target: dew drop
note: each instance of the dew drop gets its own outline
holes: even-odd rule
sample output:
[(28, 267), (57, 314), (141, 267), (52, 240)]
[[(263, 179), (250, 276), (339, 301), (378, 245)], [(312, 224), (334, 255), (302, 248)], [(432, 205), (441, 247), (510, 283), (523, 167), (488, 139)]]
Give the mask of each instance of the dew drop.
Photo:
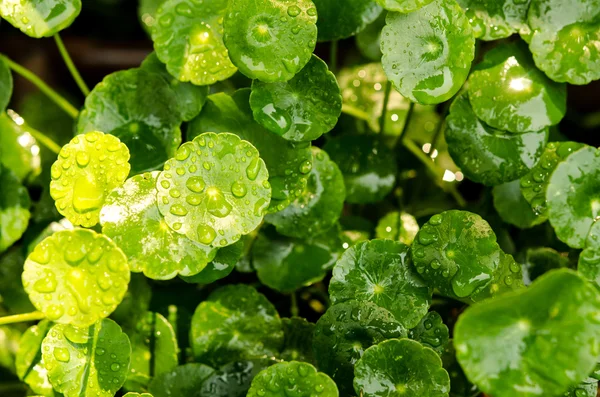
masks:
[(199, 225), (197, 229), (197, 231), (198, 241), (202, 243), (207, 245), (212, 243), (216, 237), (216, 233), (214, 229), (211, 227), (207, 225)]
[(33, 286), (34, 290), (40, 293), (51, 293), (56, 291), (57, 285), (56, 277), (53, 271), (47, 270), (45, 273), (45, 277), (37, 280)]
[(170, 209), (170, 213), (177, 216), (186, 216), (188, 213), (187, 209), (180, 204), (174, 204)]
[(196, 193), (200, 193), (204, 190), (205, 186), (205, 182), (202, 178), (197, 176), (193, 176), (193, 177), (188, 178), (186, 182), (186, 187), (191, 191)]
[(64, 348), (57, 347), (53, 349), (53, 354), (55, 358), (55, 359), (61, 362), (69, 362), (70, 358), (70, 354), (68, 349)]
[(246, 169), (246, 173), (247, 177), (251, 180), (255, 180), (256, 179), (261, 168), (261, 163), (260, 158), (256, 157), (252, 159), (252, 160)]
[(238, 181), (236, 181), (232, 184), (231, 189), (231, 191), (234, 196), (238, 198), (242, 198), (247, 194), (247, 190), (245, 186), (245, 185)]
[(76, 160), (77, 164), (81, 167), (85, 167), (89, 164), (90, 160), (90, 156), (85, 152), (81, 151), (82, 152), (78, 152), (76, 156)]
[(293, 6), (288, 7), (287, 12), (289, 16), (294, 18), (300, 14), (301, 13), (301, 9), (297, 6), (295, 5), (291, 5)]

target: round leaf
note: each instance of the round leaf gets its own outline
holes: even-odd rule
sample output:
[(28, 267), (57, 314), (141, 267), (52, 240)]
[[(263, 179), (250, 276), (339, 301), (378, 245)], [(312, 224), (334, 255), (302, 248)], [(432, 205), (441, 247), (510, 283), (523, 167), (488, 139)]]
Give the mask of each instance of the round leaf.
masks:
[(313, 335), (315, 327), (315, 324), (308, 322), (306, 319), (298, 317), (293, 317), (291, 318), (282, 318), (282, 322), (284, 333), (284, 342), (282, 350), (279, 356), (285, 361), (302, 361), (314, 364), (315, 362), (312, 346), (313, 344)]
[(315, 367), (310, 364), (296, 361), (286, 362), (278, 363), (267, 368), (260, 372), (253, 380), (249, 391), (246, 397), (309, 397), (318, 393), (319, 397), (339, 397), (338, 389), (334, 381), (325, 374), (317, 371)]
[(492, 191), (494, 207), (504, 222), (508, 223), (522, 229), (530, 228), (546, 221), (547, 217), (538, 215), (534, 212), (522, 193), (519, 179), (511, 182), (495, 186)]
[(27, 35), (34, 38), (49, 37), (70, 26), (81, 11), (82, 4), (81, 0), (30, 0), (26, 1), (3, 1), (0, 5), (0, 16), (4, 19)]
[(527, 25), (526, 20), (529, 4), (529, 0), (457, 0), (458, 4), (464, 8), (471, 24), (476, 38), (484, 40), (496, 40), (508, 37), (517, 32)]
[(407, 339), (392, 339), (380, 343), (367, 349), (360, 360), (356, 363), (355, 370), (354, 389), (358, 395), (362, 390), (364, 397), (385, 396), (394, 396), (419, 397), (423, 396), (434, 397), (448, 397), (450, 390), (450, 379), (448, 373), (442, 367), (442, 362), (439, 356), (431, 348), (423, 347), (420, 343)]
[(317, 34), (317, 12), (312, 1), (308, 0), (230, 0), (227, 13), (224, 21), (224, 40), (232, 61), (245, 76), (267, 82), (287, 81), (294, 77), (309, 61), (316, 44)]
[(256, 375), (273, 363), (273, 361), (266, 359), (257, 360), (235, 361), (222, 366), (219, 370), (215, 372), (202, 383), (202, 388), (197, 396), (202, 397), (246, 397), (252, 381)]
[(24, 123), (24, 119), (16, 113), (10, 110), (8, 112), (0, 114), (0, 162), (9, 169), (22, 181), (26, 183), (35, 179), (41, 172), (41, 166), (40, 147), (37, 141), (31, 134), (32, 130), (31, 127)]
[(173, 159), (168, 160), (158, 178), (157, 184), (158, 196), (158, 207), (166, 222), (176, 232), (186, 235), (191, 240), (214, 247), (231, 245), (256, 228), (261, 222), (270, 201), (271, 193), (266, 166), (255, 147), (231, 133), (205, 133), (179, 147)]
[(434, 0), (376, 0), (384, 9), (391, 11), (395, 11), (403, 13), (410, 13), (415, 11), (432, 2)]
[(372, 61), (380, 61), (382, 56), (381, 47), (381, 33), (385, 23), (387, 13), (383, 12), (375, 21), (370, 24), (362, 31), (356, 35), (356, 44), (361, 54), (366, 58)]
[(419, 324), (408, 332), (408, 337), (437, 352), (441, 356), (442, 356), (449, 342), (449, 332), (448, 328), (444, 323), (440, 315), (436, 312), (433, 311), (426, 314), (421, 320)]
[(166, 66), (169, 73), (182, 82), (191, 82), (196, 85), (209, 85), (219, 81), (225, 80), (232, 76), (237, 70), (230, 60), (228, 52), (223, 41), (223, 20), (225, 16), (228, 4), (228, 0), (207, 0), (202, 2), (189, 0), (166, 0), (158, 8), (155, 18), (157, 22), (152, 29), (152, 38), (157, 56)]
[(243, 359), (260, 357), (264, 355), (272, 356), (276, 355), (283, 343), (283, 334), (281, 321), (275, 308), (263, 295), (258, 293), (254, 288), (246, 285), (229, 285), (213, 292), (206, 301), (202, 302), (197, 308), (192, 319), (190, 337), (194, 354), (198, 361), (216, 365), (220, 365), (232, 361)]
[(207, 264), (203, 270), (197, 274), (192, 276), (180, 276), (184, 281), (188, 283), (209, 284), (226, 277), (232, 272), (236, 265), (243, 255), (245, 244), (244, 237), (241, 240), (229, 246), (218, 249), (217, 253), (213, 260)]
[(566, 113), (566, 85), (553, 82), (544, 73), (537, 69), (525, 44), (519, 42), (499, 46), (486, 53), (484, 60), (476, 68), (469, 78), (469, 97), (472, 108), (477, 117), (486, 123), (491, 127), (515, 133), (520, 133), (539, 130), (559, 123)]
[(519, 178), (525, 174), (535, 165), (542, 154), (547, 141), (548, 131), (544, 130), (516, 135), (491, 128), (478, 119), (470, 105), (467, 97), (464, 93), (454, 101), (450, 108), (450, 113), (447, 119), (447, 128), (445, 132), (449, 152), (453, 159), (467, 177), (473, 181), (489, 186), (493, 186), (512, 181)]
[(96, 397), (112, 397), (121, 387), (125, 381), (130, 363), (131, 347), (128, 337), (115, 322), (109, 319), (104, 319), (87, 328), (76, 328), (71, 325), (59, 324), (53, 326), (44, 339), (42, 345), (42, 358), (48, 371), (48, 377), (55, 390), (61, 393), (66, 397), (92, 396)]
[(155, 397), (188, 396), (194, 396), (199, 395), (198, 392), (202, 386), (204, 381), (208, 379), (216, 370), (204, 364), (190, 363), (175, 368), (171, 371), (162, 374), (153, 378), (150, 384), (149, 389), (150, 393)]
[(292, 143), (268, 131), (254, 121), (249, 103), (250, 89), (243, 89), (235, 92), (231, 97), (223, 93), (211, 95), (201, 114), (188, 125), (187, 138), (191, 139), (207, 131), (220, 132), (229, 132), (237, 135), (242, 139), (249, 141), (259, 152), (267, 167), (272, 191), (272, 197), (268, 212), (274, 212), (284, 209), (289, 203), (301, 195), (306, 187), (306, 183), (312, 164), (312, 158), (309, 142)]
[(318, 19), (317, 23), (318, 33), (318, 41), (333, 41), (350, 37), (355, 35), (363, 30), (381, 14), (382, 8), (373, 0), (346, 0), (342, 7), (337, 0), (313, 0), (318, 12)]
[(29, 386), (34, 393), (46, 396), (54, 396), (54, 391), (48, 380), (48, 371), (45, 366), (43, 358), (40, 353), (43, 340), (52, 326), (52, 322), (44, 320), (39, 323), (29, 328), (22, 336), (19, 342), (19, 348), (16, 358), (16, 371), (19, 378)]
[(354, 365), (360, 358), (366, 348), (390, 338), (397, 338), (406, 337), (407, 331), (394, 317), (391, 313), (371, 302), (348, 301), (330, 307), (326, 312), (317, 322), (313, 338), (313, 348), (318, 367), (333, 378), (344, 395), (352, 394), (352, 381), (354, 377)]
[(13, 90), (13, 79), (11, 70), (8, 65), (3, 58), (0, 57), (0, 112), (4, 112), (9, 103), (10, 102)]
[(133, 174), (158, 168), (172, 155), (181, 142), (181, 133), (179, 127), (181, 120), (178, 98), (167, 82), (159, 75), (140, 69), (131, 69), (110, 74), (92, 90), (91, 94), (86, 98), (85, 106), (79, 117), (77, 128), (78, 133), (85, 133), (91, 131), (101, 131), (112, 134), (121, 140), (130, 149), (132, 170)]
[(343, 176), (337, 165), (329, 159), (327, 153), (317, 147), (313, 147), (313, 166), (308, 178), (307, 187), (303, 194), (283, 210), (266, 216), (266, 222), (273, 224), (279, 233), (286, 236), (301, 238), (309, 238), (322, 233), (332, 228), (337, 222), (341, 214), (346, 194)]
[(216, 255), (217, 249), (193, 241), (168, 227), (158, 208), (156, 184), (159, 171), (135, 176), (127, 180), (124, 185), (113, 190), (108, 196), (100, 214), (100, 221), (102, 225), (102, 232), (112, 239), (121, 248), (128, 258), (130, 270), (134, 272), (143, 272), (148, 278), (160, 280), (171, 279), (179, 274), (189, 276), (194, 275), (202, 271), (206, 266)]
[(427, 312), (431, 302), (432, 291), (415, 271), (411, 265), (409, 253), (409, 247), (399, 242), (388, 240), (372, 240), (359, 243), (348, 249), (337, 262), (333, 270), (333, 275), (329, 287), (330, 297), (333, 303), (344, 302), (349, 300), (370, 301), (390, 311), (405, 328), (414, 328)]
[(253, 81), (250, 102), (254, 118), (257, 122), (270, 131), (290, 141), (311, 141), (330, 131), (336, 124), (342, 108), (342, 100), (339, 86), (334, 75), (328, 69), (327, 64), (314, 55), (305, 67), (289, 81), (285, 82), (265, 83), (258, 80)]
[(74, 137), (70, 142), (62, 148), (56, 162), (52, 165), (51, 174), (50, 193), (59, 212), (63, 215), (74, 225), (89, 227), (96, 225), (99, 220), (99, 213), (108, 193), (117, 187), (123, 184), (130, 170), (128, 148), (114, 136), (97, 132), (89, 132), (84, 135)]
[(436, 104), (446, 101), (456, 94), (464, 83), (469, 73), (475, 50), (475, 41), (469, 21), (463, 11), (454, 0), (437, 0), (410, 14), (389, 13), (382, 34), (383, 67), (389, 79), (400, 93), (414, 102), (425, 104)]
[(547, 395), (559, 395), (588, 376), (594, 369), (600, 349), (600, 328), (597, 317), (600, 306), (600, 296), (594, 287), (573, 271), (564, 269), (549, 272), (535, 281), (529, 288), (475, 305), (467, 309), (459, 318), (454, 331), (457, 357), (468, 378), (483, 391), (496, 397)]
[(410, 214), (403, 212), (391, 211), (379, 220), (375, 231), (377, 239), (387, 239), (397, 241), (407, 245), (411, 245), (419, 230), (419, 226), (416, 219)]
[(397, 166), (394, 154), (385, 146), (377, 136), (367, 135), (342, 135), (327, 142), (323, 148), (334, 162), (338, 165), (343, 175), (346, 189), (346, 201), (350, 203), (372, 203), (382, 200), (394, 188), (397, 171)]
[(14, 173), (0, 164), (0, 201), (0, 254), (18, 240), (19, 240), (27, 228), (31, 214), (29, 209), (31, 204), (27, 189), (22, 185)]
[(49, 319), (57, 323), (74, 325), (78, 327), (87, 327), (111, 314), (124, 297), (130, 278), (130, 274), (125, 255), (110, 239), (91, 230), (81, 229), (58, 231), (41, 242), (27, 258), (22, 277), (24, 287), (35, 307)]

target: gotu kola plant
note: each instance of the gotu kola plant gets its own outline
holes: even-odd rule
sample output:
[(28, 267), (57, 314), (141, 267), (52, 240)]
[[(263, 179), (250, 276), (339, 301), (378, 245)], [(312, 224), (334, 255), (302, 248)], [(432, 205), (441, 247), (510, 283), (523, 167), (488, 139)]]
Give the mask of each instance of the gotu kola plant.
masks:
[[(224, 396), (319, 397), (353, 396), (456, 397), (594, 397), (598, 392), (600, 340), (600, 152), (594, 145), (599, 113), (585, 114), (567, 94), (600, 78), (600, 2), (596, 0), (349, 0), (342, 3), (332, 0), (139, 0), (139, 19), (155, 49), (139, 65), (107, 75), (90, 90), (71, 59), (60, 36), (88, 5), (78, 0), (2, 1), (0, 17), (32, 38), (52, 37), (85, 99), (80, 110), (32, 72), (2, 54), (0, 64), (0, 394), (79, 397), (139, 396), (150, 397)], [(22, 76), (41, 90), (17, 102), (13, 94), (13, 73)], [(597, 97), (587, 107), (599, 111)]]

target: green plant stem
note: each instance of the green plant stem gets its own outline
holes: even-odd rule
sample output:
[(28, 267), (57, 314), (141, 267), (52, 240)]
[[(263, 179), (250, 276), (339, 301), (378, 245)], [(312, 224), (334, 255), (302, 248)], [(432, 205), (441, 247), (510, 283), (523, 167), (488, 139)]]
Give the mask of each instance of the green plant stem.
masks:
[(410, 118), (411, 120), (414, 110), (415, 106), (415, 102), (410, 102), (404, 124), (402, 130), (399, 135), (397, 139), (397, 142), (401, 142), (405, 134), (408, 129), (410, 122)]
[(8, 57), (2, 56), (4, 60), (12, 70), (32, 83), (53, 101), (72, 118), (77, 118), (79, 113), (77, 109), (64, 98), (51, 88), (37, 76), (29, 70), (9, 59)]
[(368, 114), (360, 109), (357, 108), (351, 105), (346, 104), (342, 104), (342, 112), (346, 114), (356, 118), (367, 122), (368, 123), (370, 119)]
[(35, 321), (44, 319), (45, 315), (38, 311), (33, 312), (0, 317), (0, 325), (4, 325), (9, 324), (22, 322)]
[[(381, 136), (383, 136), (389, 102), (392, 86), (391, 82), (388, 80), (385, 87), (383, 106), (379, 124), (380, 126), (380, 132)], [(408, 124), (408, 114), (407, 117), (407, 123), (404, 125)]]
[(59, 153), (61, 149), (61, 146), (59, 145), (50, 138), (45, 135), (39, 131), (31, 128), (27, 130), (40, 144), (41, 144), (51, 151), (56, 154), (60, 154)]
[(299, 309), (297, 301), (297, 297), (295, 292), (292, 292), (291, 295), (291, 309), (290, 309), (292, 317), (297, 317), (299, 314)]
[(338, 46), (338, 42), (339, 41), (335, 40), (330, 43), (330, 58), (329, 67), (330, 71), (334, 73), (334, 75), (337, 71)]
[(78, 86), (84, 95), (85, 96), (89, 95), (90, 91), (84, 80), (82, 78), (71, 58), (59, 34), (57, 32), (54, 36), (54, 38), (60, 53), (67, 67)]

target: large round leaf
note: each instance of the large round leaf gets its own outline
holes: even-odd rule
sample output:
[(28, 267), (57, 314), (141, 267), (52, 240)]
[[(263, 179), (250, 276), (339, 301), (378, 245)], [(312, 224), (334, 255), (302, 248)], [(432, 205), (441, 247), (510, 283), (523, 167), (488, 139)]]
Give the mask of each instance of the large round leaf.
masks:
[(42, 343), (42, 358), (48, 371), (48, 377), (54, 389), (67, 397), (112, 397), (121, 387), (125, 381), (130, 363), (131, 347), (128, 337), (115, 322), (109, 319), (104, 319), (86, 328), (76, 328), (71, 325), (58, 324), (51, 328)]
[(141, 69), (131, 69), (110, 74), (94, 88), (86, 99), (84, 108), (80, 114), (77, 127), (78, 134), (93, 131), (101, 131), (116, 136), (129, 148), (131, 155), (132, 172), (136, 174), (145, 171), (156, 169), (170, 157), (181, 142), (181, 133), (179, 127), (182, 120), (177, 96), (166, 81), (160, 75)]
[(309, 61), (316, 44), (317, 34), (317, 11), (311, 0), (230, 0), (224, 22), (224, 40), (232, 61), (245, 76), (267, 82), (287, 81), (294, 77)]
[(216, 371), (208, 365), (192, 363), (176, 367), (171, 371), (155, 377), (150, 384), (149, 390), (154, 397), (197, 396), (199, 391), (205, 381)]
[(327, 142), (323, 148), (329, 155), (331, 160), (337, 163), (343, 175), (346, 189), (346, 201), (350, 203), (370, 203), (382, 200), (394, 188), (397, 171), (397, 166), (394, 153), (384, 146), (378, 136), (368, 135), (342, 135)]
[(9, 169), (22, 181), (26, 183), (35, 179), (41, 172), (41, 165), (40, 146), (35, 138), (31, 135), (32, 129), (25, 123), (23, 118), (11, 110), (6, 113), (0, 113), (0, 163)]
[(600, 306), (600, 296), (594, 287), (573, 271), (564, 269), (549, 272), (538, 279), (527, 289), (484, 302), (467, 309), (459, 318), (455, 328), (455, 343), (458, 359), (468, 378), (484, 392), (497, 397), (532, 396), (559, 396), (570, 387), (586, 378), (594, 369), (600, 349), (600, 326), (597, 316)]
[(268, 359), (257, 359), (253, 360), (236, 361), (226, 364), (216, 371), (202, 383), (202, 387), (199, 394), (194, 394), (199, 397), (246, 397), (252, 381), (257, 374), (264, 369), (276, 361)]
[(254, 121), (249, 103), (250, 89), (243, 89), (235, 92), (231, 97), (222, 93), (209, 96), (208, 101), (200, 115), (190, 123), (187, 132), (187, 138), (191, 139), (205, 132), (229, 132), (237, 135), (241, 138), (248, 141), (258, 149), (260, 156), (266, 164), (272, 191), (272, 198), (268, 211), (273, 212), (281, 210), (304, 192), (308, 175), (311, 169), (312, 159), (309, 142), (292, 143), (270, 132)]
[(292, 141), (311, 141), (330, 131), (336, 124), (342, 109), (342, 100), (339, 86), (333, 73), (329, 72), (327, 64), (313, 54), (310, 61), (296, 76), (286, 82), (265, 83), (257, 80), (253, 81), (250, 102), (254, 118), (257, 122), (272, 132)]
[(29, 386), (34, 393), (46, 396), (54, 396), (53, 388), (48, 379), (48, 371), (45, 366), (41, 351), (42, 342), (45, 337), (52, 326), (52, 322), (45, 320), (29, 328), (22, 336), (19, 342), (19, 349), (17, 353), (15, 364), (18, 377)]
[(600, 78), (600, 48), (596, 45), (600, 37), (600, 3), (596, 0), (532, 0), (528, 11), (528, 23), (532, 30), (529, 45), (537, 66), (547, 74), (554, 81), (583, 85)]
[(169, 227), (194, 241), (214, 247), (231, 245), (256, 228), (261, 222), (270, 201), (271, 193), (266, 166), (255, 147), (231, 133), (204, 133), (181, 146), (173, 159), (168, 160), (158, 178), (156, 186), (158, 190), (157, 200), (159, 209)]
[(265, 355), (274, 356), (283, 344), (283, 334), (281, 320), (272, 304), (252, 287), (245, 285), (228, 285), (212, 293), (207, 300), (201, 303), (197, 308), (192, 319), (190, 336), (193, 352), (198, 361), (210, 364), (219, 365), (236, 360), (260, 357)]
[(357, 394), (361, 394), (367, 397), (405, 396), (410, 397), (448, 397), (450, 390), (450, 379), (448, 373), (442, 367), (442, 362), (438, 354), (428, 347), (423, 347), (420, 343), (407, 339), (392, 339), (380, 343), (367, 349), (360, 360), (356, 363), (355, 370), (354, 388)]
[(376, 0), (385, 9), (391, 11), (395, 11), (403, 13), (409, 13), (415, 11), (432, 2), (434, 0)]
[(313, 0), (318, 12), (318, 19), (317, 23), (318, 31), (318, 41), (332, 41), (347, 38), (355, 35), (364, 29), (380, 15), (382, 8), (373, 0), (346, 0), (342, 7), (337, 0)]
[(192, 276), (181, 276), (179, 277), (188, 283), (209, 284), (228, 276), (232, 272), (239, 260), (243, 257), (245, 245), (245, 239), (243, 236), (242, 239), (232, 245), (218, 249), (216, 255), (212, 261), (208, 263), (202, 271)]
[(266, 222), (273, 224), (279, 233), (286, 236), (301, 238), (309, 238), (322, 233), (332, 228), (337, 222), (341, 214), (346, 194), (343, 176), (336, 163), (330, 160), (328, 154), (317, 147), (313, 147), (313, 166), (307, 182), (307, 187), (303, 194), (283, 210), (266, 216)]
[(510, 36), (526, 26), (527, 11), (529, 7), (529, 0), (457, 0), (458, 4), (464, 8), (471, 24), (476, 38), (484, 40), (495, 40), (505, 38)]
[(3, 58), (0, 57), (0, 112), (4, 112), (9, 103), (11, 99), (13, 88), (13, 80), (12, 73), (8, 65)]
[(246, 397), (306, 397), (317, 395), (320, 397), (338, 397), (339, 393), (335, 382), (325, 374), (320, 372), (311, 364), (302, 362), (292, 361), (286, 362), (278, 363), (267, 368), (260, 372), (253, 380), (249, 391)]
[(378, 223), (375, 230), (376, 238), (381, 239), (388, 239), (400, 242), (410, 246), (419, 230), (419, 226), (415, 217), (407, 213), (403, 212), (392, 211), (381, 218)]
[(430, 305), (432, 291), (411, 265), (408, 246), (391, 240), (372, 240), (359, 243), (348, 249), (337, 262), (333, 270), (333, 275), (329, 287), (330, 297), (333, 303), (344, 302), (349, 300), (370, 301), (390, 311), (405, 328), (412, 328), (416, 326), (427, 312)]
[(408, 334), (409, 338), (415, 340), (423, 345), (432, 349), (442, 356), (449, 342), (449, 332), (448, 328), (444, 323), (442, 318), (436, 311), (431, 311), (425, 315), (417, 326), (410, 330)]
[(523, 195), (520, 184), (520, 180), (516, 180), (504, 184), (495, 186), (492, 191), (494, 207), (503, 221), (522, 229), (530, 228), (546, 221), (547, 217), (542, 215), (538, 215), (532, 208)]
[(458, 92), (468, 76), (474, 55), (475, 41), (469, 21), (460, 6), (453, 0), (437, 0), (416, 11), (407, 14), (397, 13), (389, 13), (383, 30), (381, 47), (383, 54), (382, 63), (388, 77), (398, 91), (404, 96), (415, 102), (426, 104), (434, 104), (446, 101)]
[(172, 230), (165, 221), (158, 209), (156, 184), (159, 171), (135, 176), (127, 180), (124, 185), (113, 190), (107, 198), (100, 215), (100, 221), (102, 225), (102, 232), (112, 239), (121, 248), (128, 258), (130, 270), (134, 272), (143, 272), (149, 278), (161, 280), (171, 279), (179, 274), (186, 276), (191, 276), (201, 272), (217, 253), (217, 249), (198, 243), (179, 233)]
[(525, 174), (536, 164), (542, 153), (547, 141), (548, 132), (545, 130), (517, 135), (498, 130), (488, 126), (478, 119), (472, 108), (466, 94), (462, 94), (454, 101), (450, 108), (450, 113), (447, 119), (447, 127), (445, 134), (450, 154), (465, 176), (472, 180), (489, 186), (493, 186), (512, 181), (519, 178)]
[(89, 132), (84, 135), (75, 137), (61, 149), (57, 161), (52, 165), (51, 174), (50, 193), (59, 212), (67, 218), (72, 224), (90, 227), (98, 223), (100, 210), (108, 194), (115, 188), (123, 184), (130, 170), (128, 148), (115, 136), (98, 132)]
[(48, 319), (61, 324), (70, 324), (80, 327), (87, 327), (111, 314), (124, 297), (130, 278), (130, 274), (125, 255), (110, 239), (91, 230), (81, 229), (58, 231), (41, 242), (27, 258), (22, 277), (23, 284), (32, 302), (37, 309), (45, 314)]
[(600, 150), (592, 147), (585, 147), (572, 154), (565, 160), (557, 165), (550, 178), (546, 193), (548, 209), (548, 217), (559, 239), (574, 248), (583, 248), (591, 227), (600, 215)]
[(0, 16), (27, 35), (34, 38), (49, 37), (70, 26), (81, 11), (82, 4), (81, 0), (25, 0), (23, 1), (2, 1), (0, 4)]
[(0, 201), (0, 254), (18, 240), (19, 240), (27, 228), (31, 214), (29, 209), (31, 203), (27, 189), (22, 185), (14, 173), (0, 164)]
[(498, 129), (516, 133), (520, 133), (539, 130), (559, 123), (566, 113), (566, 85), (553, 82), (544, 73), (537, 69), (525, 44), (519, 42), (496, 47), (486, 54), (483, 62), (479, 64), (469, 78), (469, 99), (474, 112), (479, 118), (490, 126)]
[(231, 62), (227, 49), (223, 41), (223, 20), (225, 16), (228, 4), (228, 0), (207, 0), (203, 1), (181, 0), (166, 0), (159, 6), (155, 17), (158, 22), (152, 27), (152, 37), (158, 58), (165, 64), (169, 73), (182, 82), (191, 82), (197, 85), (209, 85), (219, 81), (225, 80), (233, 75), (237, 70)]
[(354, 375), (354, 364), (359, 360), (366, 348), (390, 338), (397, 338), (406, 337), (407, 331), (394, 317), (391, 313), (371, 302), (349, 301), (331, 306), (317, 322), (313, 338), (313, 348), (318, 367), (333, 378), (344, 395), (350, 395), (353, 389), (352, 382)]

